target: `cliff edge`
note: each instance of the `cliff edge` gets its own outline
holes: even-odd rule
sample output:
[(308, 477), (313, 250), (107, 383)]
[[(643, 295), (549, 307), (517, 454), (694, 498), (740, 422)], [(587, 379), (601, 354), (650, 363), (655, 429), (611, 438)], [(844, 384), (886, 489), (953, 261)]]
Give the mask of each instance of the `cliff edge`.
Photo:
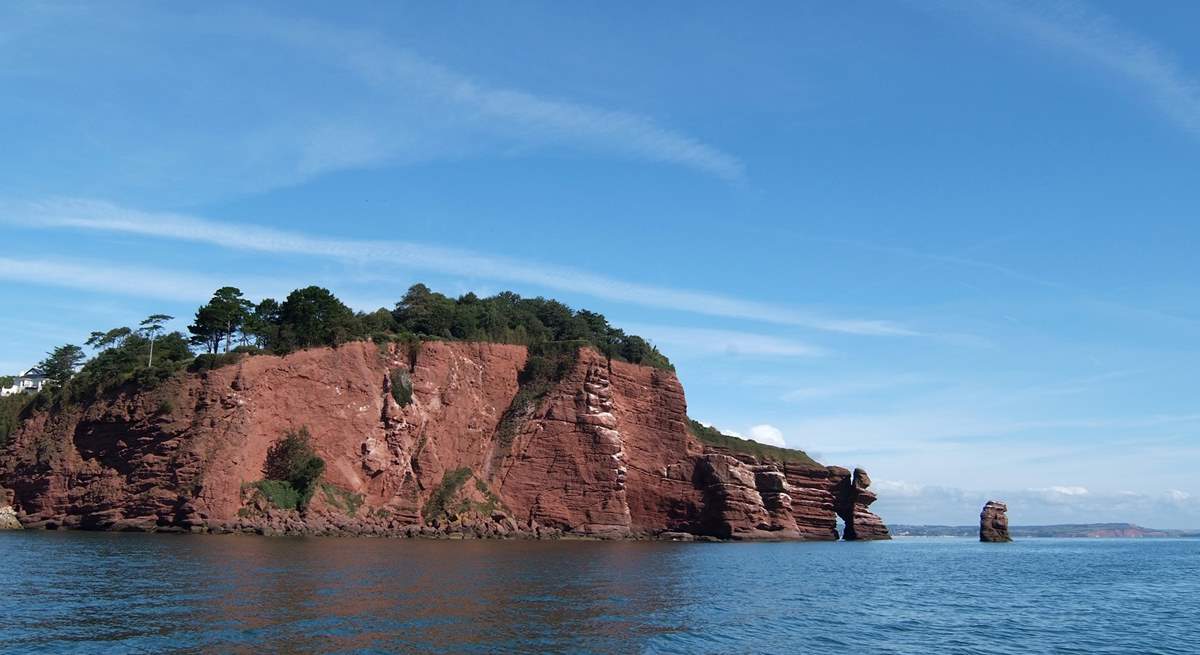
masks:
[[(837, 518), (845, 520), (845, 539), (888, 539), (886, 526), (866, 508), (875, 498), (865, 471), (773, 460), (701, 442), (690, 431), (683, 388), (671, 371), (610, 360), (587, 346), (569, 354), (553, 382), (536, 388), (521, 381), (529, 353), (525, 346), (486, 343), (429, 341), (415, 344), (357, 342), (278, 356), (252, 356), (216, 370), (178, 375), (150, 390), (124, 386), (93, 401), (31, 412), (0, 454), (0, 486), (8, 490), (17, 518), (24, 527), (164, 531), (243, 531), (273, 534), (344, 534), (632, 538), (686, 535), (734, 539), (838, 539)], [(285, 433), (305, 428), (325, 468), (309, 502), (299, 507), (281, 501), (263, 480), (268, 451)]]

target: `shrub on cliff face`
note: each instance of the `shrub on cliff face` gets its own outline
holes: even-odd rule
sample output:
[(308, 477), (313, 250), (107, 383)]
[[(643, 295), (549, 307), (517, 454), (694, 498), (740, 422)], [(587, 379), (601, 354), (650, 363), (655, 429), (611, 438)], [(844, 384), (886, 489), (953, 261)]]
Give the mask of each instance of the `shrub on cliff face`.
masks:
[(412, 403), (412, 397), (413, 391), (411, 378), (405, 369), (396, 369), (389, 376), (390, 380), (391, 394), (400, 407), (406, 407)]
[(327, 483), (321, 483), (320, 486), (326, 503), (341, 510), (352, 517), (356, 516), (358, 510), (362, 505), (365, 499), (363, 495), (354, 493)]
[(502, 417), (497, 430), (498, 441), (504, 446), (510, 445), (521, 424), (536, 411), (547, 394), (571, 371), (577, 360), (579, 348), (586, 344), (582, 341), (538, 343), (530, 346), (525, 366), (518, 377), (518, 391)]
[[(311, 436), (306, 426), (297, 430), (286, 433), (284, 437), (269, 447), (263, 473), (265, 479), (262, 483), (281, 483), (289, 486), (296, 493), (296, 500), (292, 507), (301, 508), (307, 506), (325, 469), (325, 462), (316, 453), (311, 444)], [(281, 498), (291, 498), (282, 490), (276, 490)], [(270, 494), (260, 487), (261, 491), (270, 499)], [(277, 507), (284, 508), (275, 502)]]
[(436, 519), (445, 517), (450, 509), (449, 503), (458, 491), (472, 475), (472, 469), (463, 467), (449, 472), (445, 473), (440, 484), (425, 504), (421, 512), (427, 522)]
[(25, 409), (31, 403), (31, 397), (22, 393), (0, 398), (0, 447), (5, 446), (11, 435), (19, 426), (21, 422), (21, 417)]
[(302, 507), (300, 494), (290, 483), (277, 480), (262, 480), (249, 485), (258, 491), (267, 502), (272, 506), (279, 509), (292, 510)]

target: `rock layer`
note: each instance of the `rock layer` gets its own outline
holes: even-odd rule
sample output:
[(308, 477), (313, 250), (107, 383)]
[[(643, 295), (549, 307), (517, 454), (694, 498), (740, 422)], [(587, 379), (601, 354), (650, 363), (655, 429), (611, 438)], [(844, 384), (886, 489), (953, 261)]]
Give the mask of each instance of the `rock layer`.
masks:
[(1009, 534), (1006, 504), (998, 501), (991, 500), (986, 503), (981, 512), (980, 519), (980, 529), (979, 534), (981, 542), (1011, 542), (1012, 540)]
[[(874, 500), (865, 471), (758, 460), (751, 455), (705, 446), (690, 435), (683, 389), (672, 372), (608, 360), (592, 349), (580, 349), (574, 364), (549, 391), (512, 420), (504, 418), (521, 390), (517, 380), (528, 356), (523, 346), (462, 342), (426, 342), (417, 347), (363, 343), (299, 352), (285, 357), (253, 356), (225, 368), (175, 378), (152, 390), (123, 389), (83, 406), (62, 406), (32, 413), (0, 455), (0, 482), (25, 527), (126, 530), (253, 531), (270, 534), (362, 534), (628, 538), (684, 535), (736, 539), (837, 539), (837, 515), (846, 522), (846, 539), (887, 538), (887, 528), (867, 508)], [(321, 488), (304, 511), (276, 510), (252, 484), (260, 480), (268, 447), (287, 431), (307, 427), (326, 466)], [(392, 393), (395, 384), (412, 385), (411, 402)]]

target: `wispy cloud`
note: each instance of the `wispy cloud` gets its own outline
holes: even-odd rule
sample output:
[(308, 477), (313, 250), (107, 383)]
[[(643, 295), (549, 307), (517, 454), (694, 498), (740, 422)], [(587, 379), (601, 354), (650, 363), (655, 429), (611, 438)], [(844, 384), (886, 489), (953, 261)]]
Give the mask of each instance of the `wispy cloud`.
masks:
[(721, 354), (739, 356), (800, 357), (820, 356), (826, 354), (826, 349), (796, 340), (738, 331), (631, 323), (622, 322), (629, 332), (653, 336), (654, 344), (671, 346), (673, 352), (686, 352), (696, 354)]
[[(509, 157), (567, 151), (593, 161), (654, 163), (737, 185), (746, 181), (746, 165), (738, 156), (667, 117), (654, 115), (635, 99), (594, 102), (558, 85), (542, 86), (497, 76), (490, 62), (466, 63), (460, 71), (428, 58), (413, 41), (401, 42), (382, 30), (348, 28), (354, 19), (301, 19), (290, 10), (272, 14), (262, 9), (211, 7), (181, 11), (165, 5), (138, 5), (118, 14), (92, 6), (38, 3), (35, 9), (0, 7), (0, 74), (18, 82), (13, 92), (34, 106), (49, 102), (56, 110), (37, 113), (38, 139), (21, 139), (14, 147), (43, 153), (31, 160), (59, 161), (52, 153), (70, 158), (71, 166), (56, 165), (51, 173), (29, 170), (30, 184), (14, 184), (63, 194), (98, 188), (107, 194), (149, 193), (189, 202), (205, 201), (300, 184), (333, 172), (479, 157)], [(54, 88), (89, 94), (90, 103), (58, 102)], [(155, 79), (154, 102), (141, 102), (146, 79)]]
[(998, 0), (977, 0), (969, 3), (952, 2), (942, 5), (950, 9), (972, 11), (991, 25), (1003, 28), (1048, 47), (1063, 51), (1126, 81), (1141, 91), (1143, 98), (1164, 116), (1195, 137), (1200, 137), (1200, 82), (1186, 71), (1158, 44), (1121, 28), (1113, 19), (1080, 2), (1009, 2)]
[[(701, 292), (627, 282), (566, 267), (536, 264), (464, 250), (409, 242), (336, 239), (242, 224), (233, 224), (177, 214), (143, 212), (103, 202), (84, 200), (60, 200), (0, 207), (0, 221), (28, 227), (61, 228), (128, 234), (206, 244), (227, 249), (338, 259), (354, 263), (403, 268), (525, 284), (636, 305), (800, 327), (829, 332), (871, 336), (912, 336), (918, 333), (893, 321), (831, 317), (781, 306)], [(788, 346), (765, 338), (747, 346), (801, 354), (801, 346)]]
[(495, 122), (494, 127), (538, 141), (570, 143), (627, 154), (639, 158), (684, 166), (732, 181), (742, 180), (746, 169), (737, 158), (695, 138), (657, 124), (653, 119), (630, 112), (600, 108), (539, 95), (516, 89), (489, 85), (394, 46), (373, 33), (335, 28), (327, 24), (271, 18), (252, 22), (256, 29), (307, 51), (317, 49), (330, 55), (333, 61), (382, 92), (409, 99), (415, 93), (467, 112), (471, 121)]
[[(153, 268), (119, 265), (110, 262), (91, 260), (86, 261), (42, 258), (22, 258), (0, 257), (0, 279), (36, 285), (45, 285), (179, 302), (203, 301), (211, 297), (214, 290), (230, 282), (214, 278)], [(260, 297), (277, 294), (280, 290), (285, 290), (286, 284), (254, 279), (238, 280), (239, 287), (251, 297)]]

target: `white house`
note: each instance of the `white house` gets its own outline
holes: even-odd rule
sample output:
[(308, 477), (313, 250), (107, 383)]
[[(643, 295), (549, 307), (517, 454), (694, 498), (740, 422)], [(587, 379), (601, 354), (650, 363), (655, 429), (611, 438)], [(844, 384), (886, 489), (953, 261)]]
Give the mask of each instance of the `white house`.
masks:
[(14, 377), (12, 386), (0, 388), (0, 397), (4, 397), (20, 393), (36, 393), (42, 390), (48, 379), (39, 368), (35, 367), (27, 370), (20, 375)]

